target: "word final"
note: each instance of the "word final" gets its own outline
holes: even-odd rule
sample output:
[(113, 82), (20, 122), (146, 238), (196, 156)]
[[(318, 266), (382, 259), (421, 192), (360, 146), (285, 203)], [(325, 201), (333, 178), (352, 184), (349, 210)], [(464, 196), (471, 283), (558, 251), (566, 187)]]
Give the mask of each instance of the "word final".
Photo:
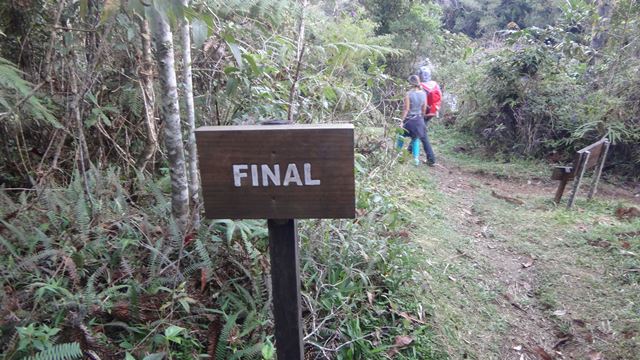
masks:
[(295, 185), (300, 186), (319, 186), (322, 182), (318, 179), (313, 179), (311, 174), (312, 168), (311, 163), (304, 163), (302, 169), (302, 176), (296, 164), (292, 163), (286, 165), (283, 177), (281, 171), (285, 166), (281, 167), (280, 164), (266, 165), (268, 164), (232, 164), (232, 170), (235, 188), (250, 185), (254, 187), (283, 186)]

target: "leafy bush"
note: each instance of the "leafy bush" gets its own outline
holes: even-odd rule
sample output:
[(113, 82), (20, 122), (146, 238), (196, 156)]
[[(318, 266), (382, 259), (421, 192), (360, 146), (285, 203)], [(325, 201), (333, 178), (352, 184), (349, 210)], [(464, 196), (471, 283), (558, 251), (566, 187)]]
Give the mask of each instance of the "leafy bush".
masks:
[[(575, 11), (566, 14), (559, 26), (542, 29), (533, 28), (509, 33), (505, 45), (496, 51), (488, 51), (475, 55), (476, 68), (466, 75), (460, 98), (459, 127), (474, 134), (479, 141), (492, 153), (496, 152), (519, 156), (545, 157), (553, 153), (562, 153), (567, 161), (572, 152), (598, 139), (606, 136), (614, 145), (610, 154), (609, 163), (622, 173), (633, 176), (640, 176), (640, 149), (638, 145), (640, 138), (640, 108), (636, 101), (640, 95), (637, 90), (640, 79), (637, 73), (637, 60), (630, 60), (626, 67), (614, 60), (602, 61), (599, 66), (592, 65), (594, 61), (584, 35), (576, 35), (581, 21), (587, 21), (588, 17), (576, 15)], [(614, 66), (617, 72), (611, 74)]]

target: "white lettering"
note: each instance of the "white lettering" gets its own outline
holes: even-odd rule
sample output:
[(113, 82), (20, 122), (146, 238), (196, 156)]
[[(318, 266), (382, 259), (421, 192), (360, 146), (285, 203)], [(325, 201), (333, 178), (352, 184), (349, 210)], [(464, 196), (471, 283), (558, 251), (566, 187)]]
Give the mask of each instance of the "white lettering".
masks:
[(304, 182), (298, 168), (295, 163), (287, 164), (287, 167), (283, 178), (280, 164), (271, 165), (265, 164), (232, 164), (232, 170), (235, 187), (242, 187), (243, 183), (243, 179), (247, 178), (253, 187), (286, 186), (293, 184), (300, 186), (317, 186), (321, 185), (321, 179), (313, 179), (311, 163), (303, 163), (304, 175)]
[(235, 164), (231, 167), (233, 168), (234, 184), (235, 187), (241, 187), (241, 179), (248, 176), (246, 173), (240, 171), (242, 170), (246, 170), (248, 169), (248, 165), (244, 164), (240, 164), (236, 165)]
[(321, 184), (320, 180), (318, 179), (313, 180), (311, 177), (311, 164), (309, 163), (305, 163), (304, 166), (304, 184), (310, 186), (316, 186)]
[(268, 165), (261, 165), (262, 177), (262, 186), (269, 186), (269, 180), (276, 186), (280, 186), (280, 167), (279, 164), (273, 165), (273, 172)]
[(289, 164), (286, 171), (283, 183), (283, 186), (288, 186), (290, 182), (294, 182), (299, 186), (303, 186), (302, 179), (301, 181), (300, 175), (297, 168), (295, 164)]
[(259, 165), (251, 165), (251, 172), (252, 186), (257, 187), (259, 186), (258, 166)]

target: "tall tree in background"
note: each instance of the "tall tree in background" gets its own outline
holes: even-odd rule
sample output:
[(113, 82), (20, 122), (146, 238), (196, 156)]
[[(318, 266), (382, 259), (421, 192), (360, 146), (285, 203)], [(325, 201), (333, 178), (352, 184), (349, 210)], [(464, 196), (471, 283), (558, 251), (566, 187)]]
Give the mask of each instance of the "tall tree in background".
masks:
[[(192, 76), (191, 41), (189, 21), (185, 16), (181, 23), (182, 56), (183, 64), (183, 79), (188, 131), (187, 147), (189, 182), (188, 188), (193, 209), (192, 219), (194, 228), (198, 228), (200, 223), (199, 204), (200, 206), (199, 195), (199, 178), (197, 162), (197, 155), (195, 135), (195, 115), (193, 91)], [(189, 4), (189, 0), (182, 0), (182, 5), (186, 8)]]
[(304, 47), (305, 27), (305, 14), (308, 2), (308, 0), (302, 0), (300, 14), (298, 30), (298, 35), (296, 51), (296, 67), (290, 90), (289, 97), (289, 105), (287, 118), (289, 122), (292, 122), (295, 111), (295, 96), (297, 87), (297, 83), (299, 78), (305, 46)]
[(144, 115), (145, 127), (147, 134), (146, 144), (142, 155), (138, 161), (138, 171), (141, 173), (145, 171), (147, 165), (153, 158), (158, 147), (158, 139), (156, 122), (155, 117), (155, 97), (153, 83), (153, 64), (151, 50), (151, 35), (148, 20), (142, 16), (135, 15), (140, 30), (141, 46), (139, 57), (140, 63), (137, 68), (138, 77), (140, 84), (144, 108)]
[(594, 52), (594, 55), (592, 59), (592, 63), (595, 64), (600, 56), (600, 51), (605, 47), (608, 37), (611, 15), (613, 7), (613, 1), (609, 0), (597, 0), (595, 3), (598, 14), (597, 21), (593, 28), (591, 42), (591, 47)]
[(174, 64), (174, 54), (173, 37), (166, 15), (151, 6), (149, 12), (151, 16), (151, 28), (156, 50), (156, 59), (158, 64), (161, 95), (160, 100), (160, 115), (164, 121), (165, 135), (165, 143), (170, 171), (172, 214), (180, 230), (184, 232), (188, 224), (189, 201), (185, 163), (184, 150), (181, 133), (180, 114), (176, 76)]

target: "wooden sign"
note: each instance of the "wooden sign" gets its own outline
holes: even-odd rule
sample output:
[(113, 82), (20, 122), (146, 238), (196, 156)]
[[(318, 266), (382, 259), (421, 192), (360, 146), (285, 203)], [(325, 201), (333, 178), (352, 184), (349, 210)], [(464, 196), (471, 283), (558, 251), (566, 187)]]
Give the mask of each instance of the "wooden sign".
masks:
[(353, 124), (331, 124), (327, 125), (263, 125), (202, 127), (196, 130), (196, 135), (205, 212), (208, 218), (276, 219), (305, 218), (355, 218), (354, 143)]

